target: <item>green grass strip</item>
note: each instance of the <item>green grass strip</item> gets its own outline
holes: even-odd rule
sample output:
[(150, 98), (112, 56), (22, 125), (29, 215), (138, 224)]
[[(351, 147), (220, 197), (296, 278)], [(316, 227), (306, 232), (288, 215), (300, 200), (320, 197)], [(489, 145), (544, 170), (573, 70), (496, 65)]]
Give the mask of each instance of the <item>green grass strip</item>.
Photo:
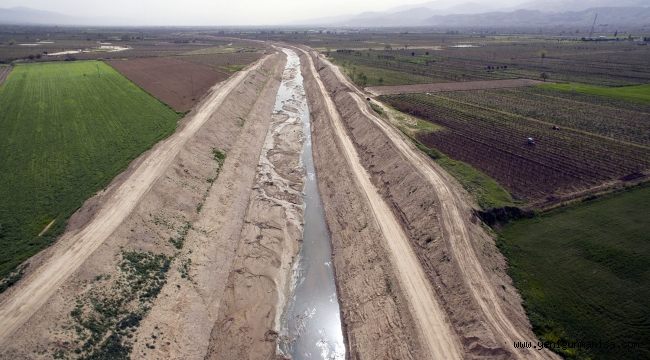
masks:
[(546, 84), (541, 84), (538, 86), (545, 89), (549, 89), (568, 92), (575, 92), (589, 95), (593, 95), (624, 100), (634, 102), (650, 104), (650, 84), (615, 87), (606, 87), (583, 84), (575, 83), (548, 83)]
[[(0, 89), (0, 181), (0, 249), (0, 277), (5, 276), (20, 263), (48, 245), (62, 232), (70, 215), (87, 199), (103, 188), (135, 158), (154, 144), (174, 132), (179, 115), (132, 83), (106, 64), (96, 61), (26, 64), (16, 66)], [(43, 235), (38, 234), (53, 220), (57, 220)]]

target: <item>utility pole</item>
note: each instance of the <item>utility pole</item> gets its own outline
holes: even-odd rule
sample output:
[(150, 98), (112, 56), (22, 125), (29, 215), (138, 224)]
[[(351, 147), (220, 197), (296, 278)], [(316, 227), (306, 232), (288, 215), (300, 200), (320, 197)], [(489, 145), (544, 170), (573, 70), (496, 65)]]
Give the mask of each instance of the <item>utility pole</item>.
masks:
[(596, 13), (594, 19), (589, 35), (590, 40), (592, 37), (593, 39), (594, 30), (598, 15), (598, 13)]

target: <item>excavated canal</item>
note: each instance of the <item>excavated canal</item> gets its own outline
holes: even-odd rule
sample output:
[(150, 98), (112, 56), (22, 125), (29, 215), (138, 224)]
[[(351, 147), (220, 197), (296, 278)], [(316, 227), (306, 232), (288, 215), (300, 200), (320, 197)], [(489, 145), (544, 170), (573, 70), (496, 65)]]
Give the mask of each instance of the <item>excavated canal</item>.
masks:
[(310, 116), (300, 68), (300, 59), (293, 50), (282, 49), (287, 56), (287, 63), (285, 71), (292, 73), (282, 81), (276, 100), (275, 111), (293, 117), (299, 117), (303, 124), (304, 140), (301, 158), (306, 175), (304, 190), (304, 217), (303, 240), (300, 252), (293, 269), (291, 293), (288, 299), (281, 321), (281, 340), (279, 344), (280, 352), (295, 359), (345, 359), (345, 349), (340, 318), (340, 312), (332, 265), (330, 239), (325, 220), (323, 206), (318, 189), (312, 154)]

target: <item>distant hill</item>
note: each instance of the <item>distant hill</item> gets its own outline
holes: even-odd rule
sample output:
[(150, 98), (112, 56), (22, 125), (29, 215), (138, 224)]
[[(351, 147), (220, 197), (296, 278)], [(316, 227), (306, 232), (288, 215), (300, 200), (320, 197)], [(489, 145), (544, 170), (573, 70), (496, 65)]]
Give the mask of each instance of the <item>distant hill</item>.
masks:
[(481, 27), (523, 27), (558, 26), (581, 26), (590, 25), (598, 12), (598, 23), (619, 26), (637, 26), (650, 25), (650, 0), (644, 0), (582, 0), (531, 0), (516, 6), (499, 7), (498, 3), (490, 4), (469, 2), (460, 4), (456, 1), (448, 0), (438, 0), (412, 5), (404, 5), (390, 10), (367, 12), (355, 15), (317, 19), (302, 22), (299, 24), (362, 27), (399, 27), (418, 26)]
[(610, 26), (643, 26), (650, 25), (650, 7), (609, 7), (607, 8), (594, 8), (580, 11), (554, 12), (544, 12), (537, 10), (517, 10), (509, 12), (495, 12), (479, 14), (463, 14), (440, 16), (433, 16), (423, 21), (421, 25), (436, 26), (459, 27), (477, 26), (486, 27), (537, 27), (560, 26), (590, 26), (593, 22), (595, 15), (598, 14), (598, 24), (606, 24)]
[(592, 8), (628, 7), (650, 7), (650, 1), (646, 0), (618, 0), (614, 2), (611, 0), (532, 0), (512, 8), (511, 10), (523, 9), (532, 10), (538, 10), (548, 12), (561, 12), (586, 10)]
[(125, 20), (110, 18), (85, 18), (66, 15), (55, 12), (39, 10), (26, 7), (15, 7), (11, 8), (0, 8), (0, 24), (11, 25), (73, 25), (119, 25), (126, 24)]
[(25, 7), (15, 7), (13, 8), (4, 9), (0, 8), (0, 24), (28, 24), (51, 25), (69, 25), (78, 24), (82, 21), (74, 17), (54, 12), (38, 10)]

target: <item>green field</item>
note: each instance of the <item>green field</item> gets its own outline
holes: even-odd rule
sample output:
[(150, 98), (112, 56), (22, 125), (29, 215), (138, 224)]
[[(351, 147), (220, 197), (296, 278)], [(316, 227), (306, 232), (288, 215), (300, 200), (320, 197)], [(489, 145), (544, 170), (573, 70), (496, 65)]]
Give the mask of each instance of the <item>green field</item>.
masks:
[(558, 83), (554, 84), (543, 84), (539, 85), (541, 88), (550, 89), (568, 92), (575, 92), (589, 95), (593, 95), (629, 101), (650, 104), (650, 84), (630, 86), (614, 87), (607, 87), (573, 83)]
[(500, 233), (499, 244), (509, 261), (511, 276), (522, 294), (528, 314), (537, 334), (542, 340), (554, 342), (560, 340), (583, 341), (599, 341), (621, 347), (614, 349), (592, 347), (586, 351), (565, 350), (564, 355), (570, 358), (621, 359), (650, 359), (650, 248), (650, 185), (622, 193), (614, 194), (564, 209), (553, 211), (533, 219), (518, 221), (505, 227)]
[(363, 87), (368, 86), (385, 86), (394, 85), (415, 84), (436, 82), (437, 79), (429, 77), (397, 71), (350, 63), (345, 61), (341, 62), (338, 62), (334, 62), (342, 67), (346, 75), (358, 85)]
[[(179, 115), (143, 91), (104, 63), (93, 61), (17, 65), (0, 89), (0, 182), (0, 249), (0, 278), (5, 276), (20, 263), (48, 245), (64, 229), (67, 219), (85, 200), (104, 187), (138, 155), (174, 131)], [(54, 220), (52, 226), (40, 237), (39, 233)]]

